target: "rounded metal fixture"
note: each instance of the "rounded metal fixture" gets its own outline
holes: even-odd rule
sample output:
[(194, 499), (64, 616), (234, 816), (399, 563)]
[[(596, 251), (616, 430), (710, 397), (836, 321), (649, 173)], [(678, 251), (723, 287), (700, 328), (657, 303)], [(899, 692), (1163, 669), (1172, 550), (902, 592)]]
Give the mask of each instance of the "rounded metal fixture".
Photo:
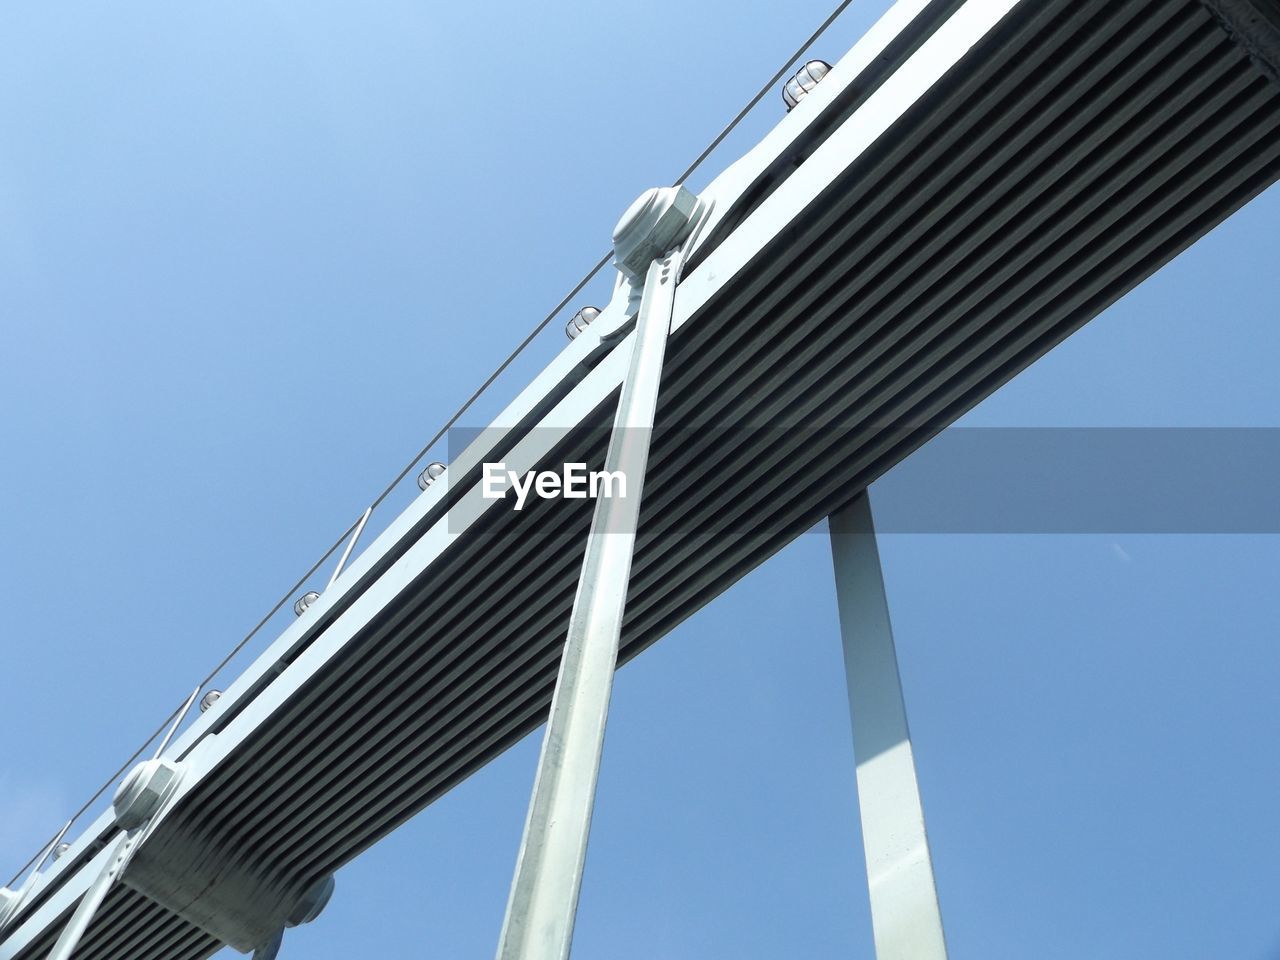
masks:
[(320, 915), (332, 896), (335, 888), (335, 880), (332, 873), (314, 882), (301, 896), (286, 919), (287, 926), (292, 927), (311, 922)]
[(222, 696), (222, 692), (216, 689), (211, 689), (199, 700), (199, 709), (202, 714), (213, 706)]
[(570, 340), (574, 339), (586, 329), (601, 313), (599, 308), (592, 306), (586, 306), (576, 312), (566, 325), (566, 333)]
[(53, 860), (58, 860), (70, 850), (70, 844), (66, 842), (59, 842), (54, 848), (51, 855)]
[(117, 823), (123, 829), (130, 830), (142, 825), (156, 813), (162, 804), (176, 788), (181, 776), (181, 769), (175, 762), (162, 758), (154, 758), (136, 765), (117, 790), (112, 801)]
[(803, 65), (797, 73), (784, 84), (782, 94), (788, 112), (797, 105), (800, 100), (815, 88), (831, 69), (831, 64), (821, 60), (810, 60)]
[(447, 469), (446, 465), (438, 461), (432, 461), (427, 466), (418, 477), (417, 482), (420, 489), (424, 491), (437, 479), (445, 473)]
[(309, 591), (296, 601), (294, 606), (295, 614), (300, 617), (306, 612), (306, 610), (320, 599), (320, 593), (313, 591)]

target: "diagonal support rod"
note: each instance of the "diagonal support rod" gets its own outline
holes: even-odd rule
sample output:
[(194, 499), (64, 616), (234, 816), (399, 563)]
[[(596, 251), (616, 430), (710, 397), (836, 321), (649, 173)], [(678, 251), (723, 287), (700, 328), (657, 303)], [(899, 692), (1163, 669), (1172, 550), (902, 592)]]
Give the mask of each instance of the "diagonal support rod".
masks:
[(499, 960), (565, 960), (569, 955), (630, 573), (643, 486), (681, 255), (678, 251), (652, 261), (646, 273), (629, 371), (618, 404), (604, 469), (624, 476), (625, 495), (597, 499), (589, 538), (542, 747), (533, 793), (497, 954)]
[(848, 506), (831, 514), (829, 524), (857, 768), (857, 785), (877, 960), (945, 960), (947, 955), (938, 901), (869, 498), (865, 493)]
[(118, 876), (126, 865), (139, 840), (142, 829), (131, 832), (120, 831), (109, 844), (101, 871), (86, 892), (45, 960), (70, 960), (85, 933)]

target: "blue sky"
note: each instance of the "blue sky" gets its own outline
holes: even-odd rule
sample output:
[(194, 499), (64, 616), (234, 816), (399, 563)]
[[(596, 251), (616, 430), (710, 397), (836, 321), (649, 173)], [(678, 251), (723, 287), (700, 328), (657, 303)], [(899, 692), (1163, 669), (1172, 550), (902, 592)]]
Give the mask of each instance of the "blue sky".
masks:
[[(266, 3), (9, 4), (0, 16), (0, 434), (6, 465), (0, 476), (0, 690), (7, 728), (0, 751), (0, 863), (14, 870), (189, 691), (607, 246), (613, 221), (642, 189), (671, 180), (828, 11), (825, 2), (500, 5)], [(1273, 536), (887, 535), (881, 545), (948, 937), (955, 958), (1278, 958), (1277, 704), (1280, 540)], [(574, 955), (647, 958), (871, 956), (871, 945), (827, 542), (807, 535), (621, 672), (616, 688)], [(965, 418), (972, 425), (1280, 426), (1280, 278), (1274, 264), (1280, 193), (1272, 190)], [(488, 957), (494, 950), (536, 758), (535, 734), (340, 873), (337, 895), (320, 921), (290, 933), (283, 957)], [(563, 345), (556, 323), (481, 405), (490, 414)], [(815, 52), (835, 60), (888, 4), (856, 2)], [(705, 168), (708, 176), (736, 157), (782, 114), (772, 95)]]

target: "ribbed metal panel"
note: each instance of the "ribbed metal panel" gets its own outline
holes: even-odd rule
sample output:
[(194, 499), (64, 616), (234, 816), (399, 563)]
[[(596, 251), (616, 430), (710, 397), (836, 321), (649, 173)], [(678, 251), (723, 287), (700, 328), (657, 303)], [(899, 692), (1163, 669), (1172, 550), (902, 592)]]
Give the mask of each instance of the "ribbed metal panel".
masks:
[[(110, 894), (73, 956), (74, 960), (200, 960), (211, 955), (222, 947), (219, 942), (141, 895), (123, 887), (117, 887)], [(24, 959), (41, 960), (52, 948), (60, 931), (61, 923), (34, 941), (19, 956)]]
[[(862, 156), (733, 285), (672, 336), (623, 638), (623, 659), (634, 656), (864, 487), (1280, 177), (1280, 89), (1198, 0), (1028, 0)], [(279, 887), (294, 887), (345, 863), (542, 722), (548, 706), (590, 517), (590, 504), (531, 502), (523, 512), (492, 511), (419, 578), (418, 582), (182, 802), (149, 843), (185, 833)], [(117, 889), (77, 955), (84, 958), (206, 957), (218, 944), (133, 892)], [(557, 449), (554, 459), (602, 463), (611, 399)], [(54, 933), (19, 956), (41, 957)]]

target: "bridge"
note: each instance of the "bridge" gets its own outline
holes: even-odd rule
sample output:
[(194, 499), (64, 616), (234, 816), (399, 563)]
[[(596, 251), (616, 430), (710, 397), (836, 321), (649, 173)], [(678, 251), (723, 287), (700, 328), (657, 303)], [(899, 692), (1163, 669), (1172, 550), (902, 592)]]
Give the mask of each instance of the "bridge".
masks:
[[(567, 346), (492, 423), (438, 468), (424, 470), (422, 495), (362, 550), (355, 523), (327, 588), (294, 598), (300, 615), (231, 686), (202, 697), (207, 708), (129, 774), (109, 810), (50, 849), (0, 897), (0, 960), (207, 957), (225, 944), (266, 957), (279, 948), (283, 929), (320, 913), (334, 872), (551, 717), (500, 951), (502, 957), (565, 956), (569, 946), (611, 674), (813, 525), (830, 517), (859, 776), (875, 932), (880, 957), (945, 955), (866, 491), (874, 481), (1280, 177), (1280, 9), (1270, 0), (904, 0), (834, 64), (803, 67), (792, 87), (794, 107), (762, 141), (697, 194), (674, 186), (645, 194), (614, 232), (618, 281), (611, 302), (580, 319)], [(626, 473), (627, 497), (574, 500), (485, 496), (486, 465), (500, 462), (518, 475), (573, 463)]]

